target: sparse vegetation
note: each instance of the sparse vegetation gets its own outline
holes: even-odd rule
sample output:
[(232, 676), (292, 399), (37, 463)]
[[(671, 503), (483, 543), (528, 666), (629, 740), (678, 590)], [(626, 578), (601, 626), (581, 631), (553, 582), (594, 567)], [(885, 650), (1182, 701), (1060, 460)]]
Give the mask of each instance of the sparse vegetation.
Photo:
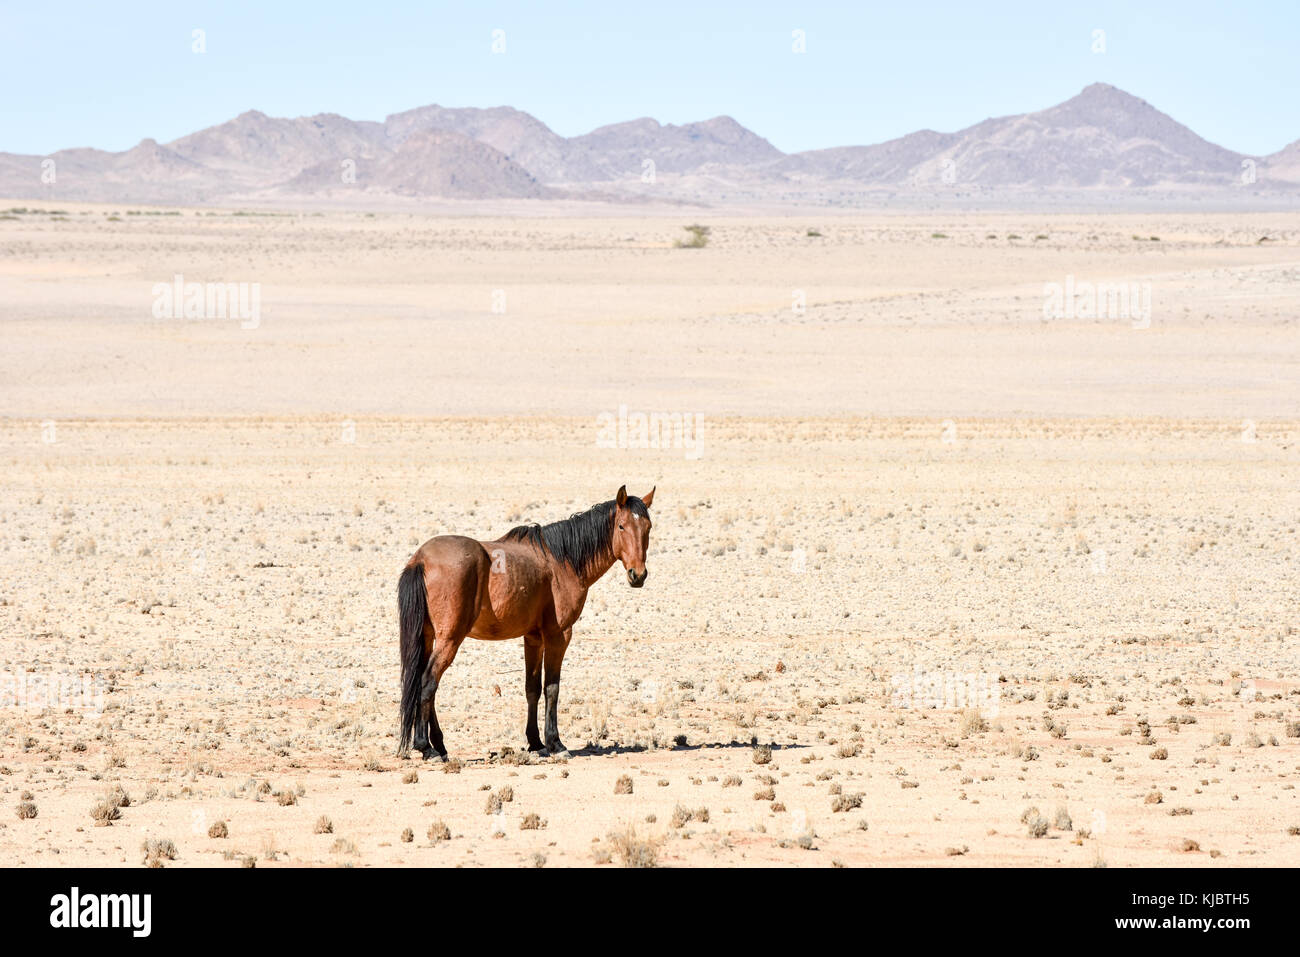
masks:
[(172, 840), (164, 838), (148, 838), (143, 843), (141, 849), (144, 855), (144, 862), (146, 866), (155, 868), (163, 866), (162, 861), (167, 860), (174, 860), (177, 855), (177, 850)]
[(91, 816), (97, 827), (108, 826), (114, 821), (120, 819), (121, 815), (118, 805), (114, 803), (108, 798), (104, 798), (94, 804), (91, 809)]
[(847, 794), (841, 793), (834, 795), (832, 800), (831, 809), (834, 813), (844, 812), (862, 807), (864, 794), (860, 793)]
[(1042, 815), (1037, 807), (1028, 807), (1021, 815), (1021, 822), (1026, 825), (1030, 837), (1041, 838), (1047, 834), (1050, 826), (1047, 818)]
[(674, 243), (677, 248), (703, 248), (709, 244), (712, 229), (708, 226), (697, 224), (693, 224), (683, 227), (690, 235), (687, 240), (678, 240)]
[(449, 827), (441, 820), (437, 820), (432, 823), (429, 828), (427, 834), (428, 839), (434, 844), (450, 840), (452, 836)]
[[(633, 868), (652, 868), (657, 866), (659, 849), (663, 839), (655, 839), (639, 835), (634, 826), (628, 825), (625, 829), (610, 832), (606, 837), (605, 863), (617, 856), (624, 867)], [(596, 857), (599, 863), (602, 855), (598, 849)]]

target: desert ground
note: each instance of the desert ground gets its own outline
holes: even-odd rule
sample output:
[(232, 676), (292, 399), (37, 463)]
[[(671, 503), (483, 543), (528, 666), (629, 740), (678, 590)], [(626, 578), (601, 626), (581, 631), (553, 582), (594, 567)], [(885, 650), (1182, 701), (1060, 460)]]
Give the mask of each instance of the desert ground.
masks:
[[(162, 866), (1295, 866), (1300, 863), (1300, 580), (1300, 228), (1291, 214), (906, 212), (727, 217), (708, 211), (539, 214), (525, 207), (499, 215), (162, 209), (0, 202), (0, 584), (0, 864)], [(636, 495), (656, 486), (647, 586), (633, 591), (616, 570), (593, 588), (565, 661), (558, 711), (568, 759), (525, 754), (522, 642), (465, 642), (438, 696), (451, 763), (397, 756), (397, 574), (414, 548), (436, 533), (495, 538), (520, 522), (551, 521), (611, 497), (623, 483)], [(157, 286), (184, 282), (260, 284), (257, 320), (156, 316)], [(1045, 316), (1049, 284), (1136, 283), (1149, 315)], [(692, 221), (712, 228), (704, 248), (677, 248)], [(642, 448), (641, 414), (669, 424)]]

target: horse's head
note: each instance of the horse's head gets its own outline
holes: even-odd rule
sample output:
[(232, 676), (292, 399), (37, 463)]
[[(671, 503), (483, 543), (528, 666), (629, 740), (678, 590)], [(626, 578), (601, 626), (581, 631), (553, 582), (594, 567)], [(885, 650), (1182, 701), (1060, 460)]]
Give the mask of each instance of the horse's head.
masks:
[(635, 588), (641, 587), (647, 579), (646, 556), (648, 550), (651, 521), (648, 509), (653, 500), (654, 490), (640, 498), (629, 496), (624, 485), (618, 491), (615, 502), (614, 528), (611, 545), (615, 559), (621, 561), (626, 570), (628, 583)]

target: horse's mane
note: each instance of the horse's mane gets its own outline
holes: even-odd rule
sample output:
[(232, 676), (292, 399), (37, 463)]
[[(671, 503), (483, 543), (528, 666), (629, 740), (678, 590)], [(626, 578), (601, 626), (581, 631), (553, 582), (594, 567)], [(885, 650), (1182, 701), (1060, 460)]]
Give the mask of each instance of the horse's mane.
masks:
[[(575, 513), (568, 518), (544, 525), (522, 525), (510, 530), (499, 541), (528, 542), (548, 553), (556, 559), (566, 564), (578, 574), (585, 574), (610, 555), (616, 501), (610, 500), (593, 506), (588, 510)], [(628, 495), (627, 507), (635, 514), (648, 516), (648, 511), (641, 499)]]

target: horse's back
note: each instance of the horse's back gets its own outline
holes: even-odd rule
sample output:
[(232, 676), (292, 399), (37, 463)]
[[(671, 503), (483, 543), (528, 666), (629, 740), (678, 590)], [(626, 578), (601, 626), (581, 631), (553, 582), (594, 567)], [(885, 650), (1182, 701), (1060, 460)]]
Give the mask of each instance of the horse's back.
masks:
[(416, 553), (414, 560), (422, 561), (427, 568), (433, 565), (444, 566), (448, 568), (467, 568), (476, 567), (482, 562), (490, 562), (486, 551), (478, 541), (464, 536), (454, 535), (442, 535), (428, 540)]

